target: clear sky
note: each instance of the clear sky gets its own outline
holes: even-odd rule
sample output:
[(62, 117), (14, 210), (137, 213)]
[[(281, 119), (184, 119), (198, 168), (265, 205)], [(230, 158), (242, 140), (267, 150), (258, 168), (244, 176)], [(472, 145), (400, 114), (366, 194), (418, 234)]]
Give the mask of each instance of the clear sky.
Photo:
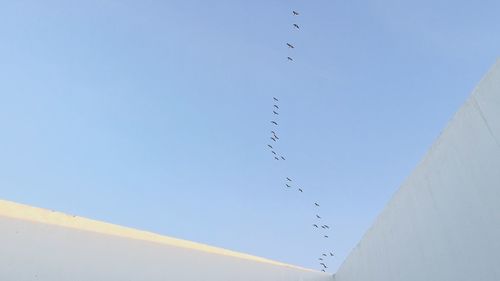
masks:
[[(324, 250), (334, 250), (338, 255), (328, 262), (333, 273), (414, 167), (499, 54), (500, 40), (499, 1), (401, 0), (376, 1), (289, 0), (253, 1), (205, 0), (139, 1), (0, 1), (0, 198), (227, 248), (298, 265), (318, 269), (317, 256)], [(279, 146), (287, 161), (275, 161), (268, 149), (274, 95), (280, 99)], [(333, 227), (329, 239), (324, 239), (312, 228), (315, 212), (313, 201), (320, 201), (322, 220)], [(304, 193), (283, 190), (287, 175), (304, 189)], [(297, 47), (290, 51), (284, 43), (291, 42)], [(293, 30), (292, 23), (300, 24), (300, 31)], [(295, 60), (292, 64), (285, 58), (291, 54)], [(301, 13), (293, 18), (292, 8)]]

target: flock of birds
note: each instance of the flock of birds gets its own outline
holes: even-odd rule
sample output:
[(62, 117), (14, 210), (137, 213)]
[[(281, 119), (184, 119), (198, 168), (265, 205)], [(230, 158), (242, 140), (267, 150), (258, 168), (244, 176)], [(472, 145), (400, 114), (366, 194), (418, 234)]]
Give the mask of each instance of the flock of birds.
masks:
[[(278, 97), (273, 97), (273, 109), (272, 107), (273, 118), (270, 122), (272, 127), (270, 131), (270, 139), (272, 142), (267, 145), (275, 161), (283, 161), (287, 159), (277, 150), (277, 143), (281, 140), (277, 133), (279, 126), (277, 121), (280, 114), (280, 106)], [(314, 223), (311, 226), (313, 230), (318, 232), (321, 239), (329, 239), (330, 225), (323, 223), (324, 219), (319, 213), (321, 206), (317, 201), (312, 206), (315, 211)], [(317, 262), (321, 267), (321, 271), (325, 272), (328, 267), (328, 259), (333, 257), (334, 255), (333, 251), (325, 250), (319, 255)], [(306, 191), (302, 188), (294, 185), (294, 181), (289, 177), (284, 178), (284, 188), (287, 190), (295, 190), (300, 193)], [(293, 22), (292, 28), (298, 31), (300, 30), (299, 24)], [(293, 10), (292, 13), (294, 19), (300, 15), (298, 11)], [(288, 61), (292, 62), (295, 60), (291, 54), (286, 57)], [(290, 43), (286, 43), (286, 46), (290, 49), (295, 49), (294, 45)]]

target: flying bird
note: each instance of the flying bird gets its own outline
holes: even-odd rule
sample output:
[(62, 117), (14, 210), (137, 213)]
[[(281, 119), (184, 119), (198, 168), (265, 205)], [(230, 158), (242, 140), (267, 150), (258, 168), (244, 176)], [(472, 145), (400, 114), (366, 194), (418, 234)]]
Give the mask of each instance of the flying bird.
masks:
[(326, 229), (324, 225), (320, 226), (324, 229)]
[(323, 254), (321, 255), (326, 257), (327, 255), (323, 253)]
[(276, 159), (274, 160), (279, 160), (279, 158), (277, 157), (273, 157)]
[(286, 160), (285, 159), (282, 155), (281, 158), (282, 160)]
[(285, 178), (289, 181), (293, 181), (288, 177)]
[(279, 100), (275, 97), (273, 97), (274, 101), (278, 101)]
[(275, 108), (279, 109), (279, 106), (278, 105), (274, 105)]
[(287, 58), (289, 61), (293, 61), (293, 58), (292, 58), (288, 56)]
[(319, 258), (318, 260), (323, 261), (323, 258)]
[(300, 29), (299, 25), (295, 24), (293, 24), (294, 27), (298, 29)]
[(276, 142), (276, 139), (272, 137), (269, 138)]
[(319, 219), (320, 219), (322, 218), (318, 215), (315, 216)]
[(324, 263), (320, 263), (320, 265), (322, 265), (325, 269), (328, 268)]
[(302, 192), (304, 191), (300, 188), (298, 188), (298, 191)]
[(293, 15), (297, 16), (300, 14), (298, 12), (294, 11), (292, 11)]
[(318, 228), (318, 225), (317, 224), (313, 224), (314, 227)]
[(273, 121), (271, 121), (272, 124), (277, 125), (278, 125), (277, 122)]
[(276, 152), (274, 151), (270, 151), (275, 155), (276, 155)]
[(315, 202), (315, 204), (314, 202), (315, 206), (319, 207), (320, 205), (319, 204)]
[(325, 227), (325, 228), (329, 229), (330, 227), (328, 225), (324, 225)]
[(292, 44), (288, 43), (286, 43), (288, 47), (294, 49), (295, 48)]
[(328, 235), (324, 235), (325, 238), (329, 238), (329, 236)]
[(268, 144), (268, 147), (272, 149), (273, 147), (272, 146)]
[(273, 110), (273, 112), (275, 115), (279, 115), (279, 113), (277, 113), (277, 112)]
[(289, 189), (291, 186), (287, 184), (285, 184)]
[(326, 272), (325, 269), (320, 270), (323, 272)]
[(334, 256), (335, 255), (331, 252), (330, 251), (330, 256)]

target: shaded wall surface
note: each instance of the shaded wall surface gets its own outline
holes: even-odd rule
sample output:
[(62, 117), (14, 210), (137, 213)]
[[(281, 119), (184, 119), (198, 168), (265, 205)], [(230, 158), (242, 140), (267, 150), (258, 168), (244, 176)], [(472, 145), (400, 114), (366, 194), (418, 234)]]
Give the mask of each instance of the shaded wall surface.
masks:
[(462, 280), (487, 281), (500, 280), (500, 62), (497, 63), (476, 87), (469, 99), (456, 114), (431, 149), (390, 201), (359, 243), (341, 266), (335, 276), (335, 281), (403, 281), (420, 280), (458, 281)]
[(235, 281), (324, 281), (333, 280), (331, 275), (244, 254), (183, 240), (176, 239), (118, 226), (40, 209), (0, 200), (0, 280), (11, 281), (82, 281), (95, 280), (118, 281), (164, 281), (168, 280), (185, 281)]

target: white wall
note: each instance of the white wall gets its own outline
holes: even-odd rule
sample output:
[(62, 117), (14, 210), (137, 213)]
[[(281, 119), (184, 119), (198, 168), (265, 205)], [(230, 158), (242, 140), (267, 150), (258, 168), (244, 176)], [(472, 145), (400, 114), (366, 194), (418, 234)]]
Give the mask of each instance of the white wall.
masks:
[(329, 281), (334, 279), (331, 275), (312, 271), (281, 263), (213, 247), (126, 228), (17, 204), (0, 200), (0, 280), (5, 281), (158, 281), (304, 281)]
[(458, 281), (462, 280), (475, 281), (493, 281), (500, 280), (500, 61), (493, 68), (481, 82), (467, 102), (458, 112), (424, 158), (390, 201), (378, 218), (340, 268), (335, 276), (336, 281), (403, 281), (419, 280)]

